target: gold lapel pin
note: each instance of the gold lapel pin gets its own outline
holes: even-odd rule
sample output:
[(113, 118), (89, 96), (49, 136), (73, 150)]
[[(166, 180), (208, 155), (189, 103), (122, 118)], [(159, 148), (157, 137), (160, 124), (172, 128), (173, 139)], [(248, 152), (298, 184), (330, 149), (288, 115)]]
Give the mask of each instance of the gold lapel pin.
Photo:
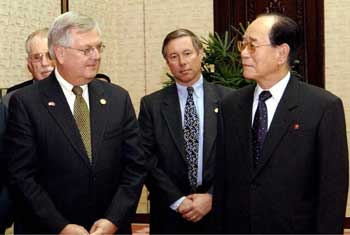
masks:
[(51, 101), (49, 103), (48, 101), (48, 106), (54, 107), (56, 105), (55, 102)]
[(214, 110), (215, 113), (218, 113), (219, 111), (220, 110), (216, 107)]
[(100, 98), (100, 102), (103, 106), (104, 105), (108, 102), (106, 100), (102, 98), (101, 100)]

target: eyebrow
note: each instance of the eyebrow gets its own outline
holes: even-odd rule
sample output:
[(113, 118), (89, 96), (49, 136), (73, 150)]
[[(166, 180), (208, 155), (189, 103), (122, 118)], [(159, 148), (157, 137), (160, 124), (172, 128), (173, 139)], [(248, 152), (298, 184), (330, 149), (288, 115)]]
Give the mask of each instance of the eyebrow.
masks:
[(243, 40), (247, 40), (249, 39), (250, 40), (248, 41), (255, 42), (259, 40), (250, 36), (249, 35), (248, 39), (246, 38), (248, 37), (244, 35), (242, 38)]
[(103, 45), (104, 44), (101, 40), (101, 42), (99, 42), (95, 44), (87, 44), (82, 47), (84, 47), (89, 48)]

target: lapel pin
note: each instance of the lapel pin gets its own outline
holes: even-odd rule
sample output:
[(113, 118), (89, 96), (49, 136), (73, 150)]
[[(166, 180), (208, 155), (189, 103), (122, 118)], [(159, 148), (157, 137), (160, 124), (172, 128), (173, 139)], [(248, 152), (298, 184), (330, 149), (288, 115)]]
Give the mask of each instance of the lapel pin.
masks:
[(55, 102), (51, 101), (49, 103), (48, 101), (48, 106), (54, 107), (56, 105)]
[(298, 130), (300, 127), (301, 126), (297, 123), (296, 122), (293, 126), (294, 131), (295, 130)]
[(103, 106), (104, 105), (108, 102), (106, 100), (102, 98), (101, 100), (100, 98), (100, 102)]
[(219, 111), (220, 110), (216, 107), (214, 110), (215, 113), (218, 113)]

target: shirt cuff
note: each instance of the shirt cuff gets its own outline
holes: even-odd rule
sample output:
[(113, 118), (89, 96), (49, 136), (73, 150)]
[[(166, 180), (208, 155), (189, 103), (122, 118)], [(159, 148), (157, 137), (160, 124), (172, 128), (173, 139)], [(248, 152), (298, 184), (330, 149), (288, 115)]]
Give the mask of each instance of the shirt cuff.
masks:
[(176, 201), (174, 203), (170, 205), (170, 208), (174, 210), (175, 212), (177, 209), (180, 205), (180, 204), (187, 198), (183, 196), (184, 197), (182, 197)]

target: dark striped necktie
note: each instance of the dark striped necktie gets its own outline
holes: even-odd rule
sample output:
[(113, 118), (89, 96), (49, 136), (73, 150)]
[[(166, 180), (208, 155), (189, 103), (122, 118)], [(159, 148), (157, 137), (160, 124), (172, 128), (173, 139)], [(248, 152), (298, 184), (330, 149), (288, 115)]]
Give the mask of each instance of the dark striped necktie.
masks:
[(258, 105), (257, 109), (255, 113), (253, 125), (252, 130), (253, 155), (254, 157), (254, 167), (256, 167), (261, 159), (261, 153), (266, 135), (267, 134), (268, 120), (267, 105), (266, 107), (265, 101), (271, 97), (272, 97), (271, 93), (268, 91), (264, 91), (260, 93), (259, 98)]

